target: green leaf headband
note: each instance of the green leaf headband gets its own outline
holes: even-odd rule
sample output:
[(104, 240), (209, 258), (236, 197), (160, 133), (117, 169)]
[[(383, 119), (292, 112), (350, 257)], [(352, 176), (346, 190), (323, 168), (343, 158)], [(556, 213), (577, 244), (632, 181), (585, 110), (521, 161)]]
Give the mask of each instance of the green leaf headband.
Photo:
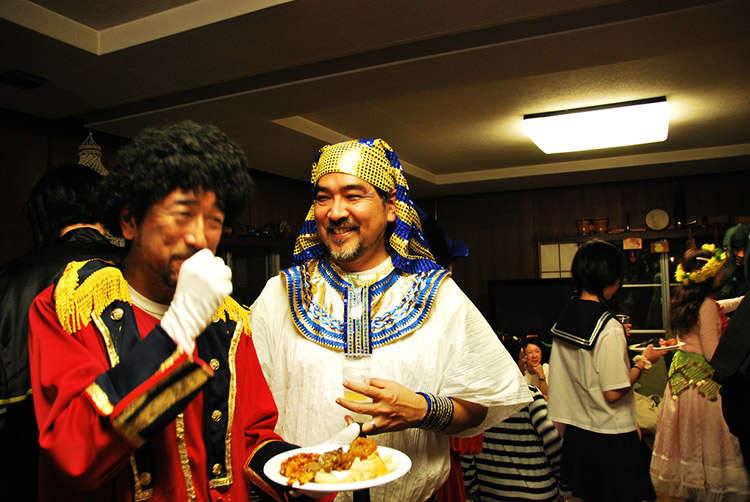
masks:
[(726, 252), (722, 247), (717, 248), (712, 244), (703, 244), (702, 249), (713, 252), (714, 256), (709, 259), (701, 258), (696, 258), (706, 260), (706, 264), (702, 267), (692, 272), (686, 272), (680, 263), (676, 269), (675, 278), (678, 282), (685, 285), (705, 282), (707, 280), (716, 276), (722, 269), (726, 261)]

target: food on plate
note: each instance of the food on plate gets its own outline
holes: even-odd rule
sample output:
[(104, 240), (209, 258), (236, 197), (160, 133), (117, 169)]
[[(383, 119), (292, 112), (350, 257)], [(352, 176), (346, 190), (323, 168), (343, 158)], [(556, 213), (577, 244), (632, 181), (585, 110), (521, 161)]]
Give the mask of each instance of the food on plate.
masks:
[(656, 347), (660, 347), (665, 348), (677, 346), (679, 344), (679, 340), (676, 338), (670, 338), (666, 339), (660, 338), (653, 338), (633, 346), (631, 346), (631, 349), (645, 349), (648, 345), (652, 344)]
[(373, 441), (367, 438), (363, 437), (357, 437), (351, 444), (348, 452), (350, 456), (354, 457), (359, 458), (363, 460), (367, 458), (377, 450), (377, 444)]
[[(340, 448), (322, 453), (300, 453), (290, 456), (281, 463), (279, 473), (287, 478), (287, 484), (291, 486), (298, 481), (300, 485), (312, 481), (319, 483), (342, 483), (362, 481), (376, 478), (392, 472), (397, 466), (393, 464), (390, 454), (382, 458), (377, 451), (377, 444), (369, 438), (358, 437), (350, 445), (347, 452)], [(348, 471), (345, 476), (338, 476), (332, 471)]]
[(322, 466), (318, 461), (320, 454), (312, 453), (300, 453), (292, 456), (282, 462), (280, 468), (280, 474), (288, 478), (287, 484), (292, 485), (296, 481), (303, 484), (313, 479), (316, 471), (320, 470)]
[(649, 345), (654, 344), (652, 345), (658, 346), (659, 340), (655, 338), (650, 339), (635, 345), (631, 346), (631, 349), (644, 349)]
[(389, 468), (389, 463), (384, 460), (377, 452), (375, 452), (364, 459), (358, 457), (354, 459), (349, 470), (349, 474), (346, 479), (346, 482), (354, 482), (372, 479), (385, 475), (395, 469), (395, 465)]

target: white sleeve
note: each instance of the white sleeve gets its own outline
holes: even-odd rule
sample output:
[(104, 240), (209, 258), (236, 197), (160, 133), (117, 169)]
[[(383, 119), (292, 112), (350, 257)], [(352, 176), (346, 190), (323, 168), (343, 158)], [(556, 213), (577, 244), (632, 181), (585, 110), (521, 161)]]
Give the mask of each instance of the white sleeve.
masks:
[(744, 295), (739, 297), (731, 298), (720, 300), (716, 300), (724, 313), (729, 313), (734, 311), (738, 308), (740, 303), (745, 297)]
[(253, 341), (264, 375), (271, 389), (283, 383), (274, 381), (283, 377), (284, 371), (273, 371), (272, 361), (276, 360), (280, 362), (281, 358), (275, 357), (274, 350), (279, 346), (273, 342), (273, 334), (277, 332), (276, 323), (280, 320), (275, 311), (279, 309), (279, 303), (284, 301), (284, 286), (281, 276), (277, 276), (268, 280), (260, 295), (250, 307), (250, 319)]
[(594, 367), (599, 377), (601, 391), (622, 389), (630, 387), (630, 366), (627, 353), (627, 344), (622, 327), (616, 320), (610, 319), (596, 342), (593, 355)]
[(531, 398), (528, 388), (515, 360), (507, 351), (480, 312), (451, 279), (447, 279), (441, 288), (430, 316), (435, 316), (438, 326), (442, 337), (450, 338), (450, 352), (446, 354), (447, 360), (440, 394), (480, 404), (488, 408), (487, 416), (481, 425), (456, 435), (462, 437), (471, 437), (503, 421), (530, 402)]

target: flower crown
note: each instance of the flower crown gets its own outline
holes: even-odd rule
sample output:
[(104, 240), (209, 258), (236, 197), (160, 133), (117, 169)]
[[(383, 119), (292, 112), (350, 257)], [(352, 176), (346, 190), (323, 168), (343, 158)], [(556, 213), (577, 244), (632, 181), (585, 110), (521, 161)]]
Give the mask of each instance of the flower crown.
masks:
[(678, 265), (675, 275), (675, 279), (679, 282), (685, 285), (692, 283), (694, 284), (704, 282), (710, 278), (715, 277), (722, 269), (726, 260), (726, 252), (722, 247), (717, 248), (712, 244), (704, 244), (701, 248), (713, 252), (714, 256), (709, 259), (700, 257), (696, 260), (705, 260), (706, 264), (702, 267), (692, 272), (686, 272), (681, 264)]

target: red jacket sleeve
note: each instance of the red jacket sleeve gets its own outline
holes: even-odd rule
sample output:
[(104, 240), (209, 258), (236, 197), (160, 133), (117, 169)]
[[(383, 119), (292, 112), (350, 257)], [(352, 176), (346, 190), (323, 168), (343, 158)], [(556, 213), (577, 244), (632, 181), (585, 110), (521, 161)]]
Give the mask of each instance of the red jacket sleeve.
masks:
[(43, 455), (48, 455), (59, 470), (73, 485), (82, 488), (93, 487), (110, 479), (125, 466), (136, 447), (114, 430), (113, 426), (97, 412), (85, 393), (86, 388), (101, 374), (110, 368), (103, 343), (96, 335), (91, 325), (75, 335), (70, 335), (61, 328), (55, 311), (51, 286), (38, 296), (30, 310), (29, 356), (34, 403), (40, 435), (39, 442)]
[(42, 455), (69, 484), (81, 490), (92, 490), (106, 483), (125, 467), (136, 448), (175, 417), (213, 373), (202, 361), (191, 361), (158, 326), (125, 355), (112, 364), (105, 339), (99, 331), (103, 323), (96, 317), (73, 333), (66, 331), (60, 324), (51, 286), (37, 297), (30, 310), (29, 358), (35, 409), (40, 433), (39, 442)]

